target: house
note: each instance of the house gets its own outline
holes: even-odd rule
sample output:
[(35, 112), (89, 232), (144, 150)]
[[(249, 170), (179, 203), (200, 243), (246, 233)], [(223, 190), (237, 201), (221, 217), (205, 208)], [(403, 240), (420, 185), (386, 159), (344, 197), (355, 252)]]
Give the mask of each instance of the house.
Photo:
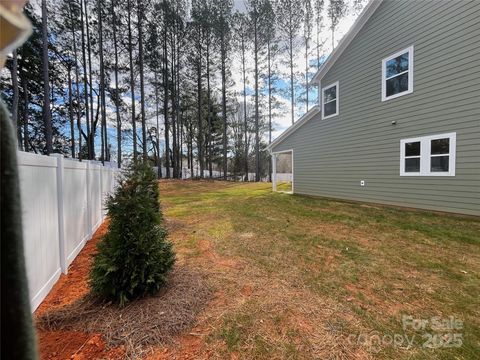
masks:
[(454, 0), (450, 1), (372, 0), (311, 81), (319, 86), (319, 103), (269, 145), (274, 160), (281, 153), (292, 153), (293, 193), (476, 215), (480, 215), (480, 1)]

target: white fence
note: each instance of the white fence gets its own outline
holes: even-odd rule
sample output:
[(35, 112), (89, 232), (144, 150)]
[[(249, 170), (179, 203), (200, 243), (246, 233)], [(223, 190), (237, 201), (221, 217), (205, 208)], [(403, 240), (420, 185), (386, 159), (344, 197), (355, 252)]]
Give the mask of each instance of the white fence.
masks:
[(64, 158), (60, 155), (48, 156), (22, 152), (18, 152), (18, 158), (23, 218), (24, 247), (31, 306), (34, 311), (47, 295), (60, 276), (61, 272), (67, 273), (68, 267), (102, 222), (106, 214), (103, 204), (106, 195), (113, 190), (116, 182), (115, 175), (118, 171), (117, 165), (106, 163), (104, 167), (101, 163), (92, 161), (78, 161)]
[(293, 178), (292, 173), (277, 173), (276, 176), (276, 180), (280, 182), (291, 182)]
[[(182, 179), (188, 179), (192, 178), (191, 170), (188, 168), (183, 167), (185, 168), (182, 168)], [(213, 170), (212, 173), (212, 177), (217, 178), (221, 177), (223, 173), (219, 171)], [(193, 177), (198, 177), (200, 176), (200, 172), (199, 168), (195, 167), (193, 173)], [(166, 178), (166, 167), (161, 167), (162, 178)], [(209, 170), (205, 168), (204, 173), (204, 177), (207, 178), (209, 177)], [(173, 168), (169, 168), (170, 170), (170, 177), (173, 177)], [(153, 167), (153, 168), (156, 174), (158, 170), (158, 167)]]
[[(182, 170), (182, 179), (188, 179), (192, 178), (192, 173), (191, 169), (183, 167)], [(223, 176), (223, 172), (214, 170), (212, 170), (212, 178), (220, 178)], [(199, 168), (195, 166), (193, 170), (193, 177), (200, 177), (200, 172)], [(248, 181), (255, 181), (255, 173), (248, 173)], [(208, 179), (210, 177), (210, 173), (208, 169), (204, 169), (204, 178)], [(166, 168), (162, 166), (161, 170), (162, 174), (162, 178), (166, 178)], [(242, 174), (238, 176), (238, 180), (243, 181), (244, 175)], [(173, 168), (170, 168), (170, 177), (173, 177)], [(268, 181), (268, 176), (260, 179), (262, 181)], [(284, 181), (291, 181), (291, 174), (285, 174), (285, 176), (290, 176), (290, 180), (281, 180)], [(158, 170), (158, 167), (153, 167), (156, 174)], [(229, 175), (230, 177), (230, 173), (226, 173)]]

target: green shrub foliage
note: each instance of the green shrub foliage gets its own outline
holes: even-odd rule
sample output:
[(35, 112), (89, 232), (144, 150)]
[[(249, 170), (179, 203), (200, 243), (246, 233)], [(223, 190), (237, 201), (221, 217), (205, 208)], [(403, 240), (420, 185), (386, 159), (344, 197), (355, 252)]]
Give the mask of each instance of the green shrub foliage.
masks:
[(150, 294), (154, 294), (165, 284), (167, 275), (176, 260), (171, 243), (167, 241), (160, 208), (158, 183), (154, 172), (150, 166), (139, 163), (131, 166), (123, 173), (115, 193), (107, 199), (106, 204), (110, 220), (108, 231), (98, 246), (98, 253), (95, 257), (90, 276), (91, 280), (91, 287), (93, 292), (107, 299), (118, 302), (122, 307), (127, 301)]

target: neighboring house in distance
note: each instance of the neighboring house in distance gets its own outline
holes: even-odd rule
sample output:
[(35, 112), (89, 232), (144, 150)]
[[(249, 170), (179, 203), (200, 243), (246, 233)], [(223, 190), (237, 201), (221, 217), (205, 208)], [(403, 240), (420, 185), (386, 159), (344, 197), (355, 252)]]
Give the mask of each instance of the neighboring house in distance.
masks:
[(278, 137), (269, 147), (273, 155), (283, 152), (293, 152), (293, 192), (296, 193), (476, 215), (480, 214), (480, 1), (453, 0), (448, 1), (371, 0), (353, 26), (314, 77), (313, 82), (319, 85), (319, 104)]

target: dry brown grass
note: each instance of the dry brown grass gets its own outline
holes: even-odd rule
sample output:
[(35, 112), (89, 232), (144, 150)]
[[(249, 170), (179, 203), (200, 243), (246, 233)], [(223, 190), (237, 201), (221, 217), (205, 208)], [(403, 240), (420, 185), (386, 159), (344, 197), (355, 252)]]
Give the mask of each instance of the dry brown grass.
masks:
[(211, 297), (211, 293), (205, 281), (199, 273), (185, 267), (175, 267), (171, 274), (167, 286), (158, 294), (127, 303), (125, 307), (121, 308), (114, 304), (102, 302), (91, 295), (86, 295), (74, 303), (52, 311), (44, 313), (37, 321), (37, 325), (40, 329), (76, 331), (101, 334), (109, 346), (125, 346), (127, 356), (136, 358), (144, 352), (147, 346), (172, 343), (174, 337), (191, 328), (198, 314), (205, 306)]

